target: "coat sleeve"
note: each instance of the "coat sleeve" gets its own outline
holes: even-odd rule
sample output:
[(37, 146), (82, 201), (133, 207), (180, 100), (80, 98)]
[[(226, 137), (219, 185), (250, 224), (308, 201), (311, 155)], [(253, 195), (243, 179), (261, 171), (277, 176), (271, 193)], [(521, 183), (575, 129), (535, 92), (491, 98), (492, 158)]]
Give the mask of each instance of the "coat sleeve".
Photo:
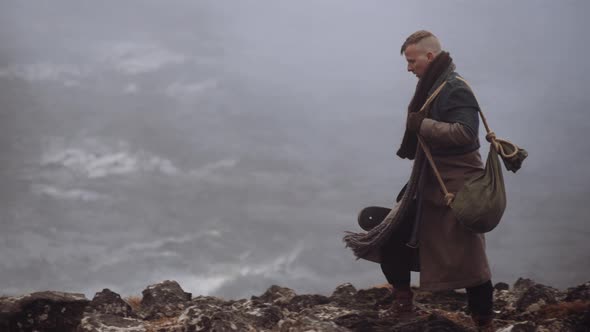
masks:
[(479, 123), (479, 106), (472, 92), (465, 86), (457, 86), (451, 90), (449, 94), (445, 94), (438, 103), (440, 108), (440, 121), (429, 119), (425, 119), (422, 123), (420, 129), (420, 134), (428, 141), (442, 147), (453, 147), (467, 145), (472, 143), (477, 139)]
[(432, 143), (440, 147), (448, 147), (468, 145), (474, 141), (476, 137), (460, 123), (452, 123), (442, 122), (426, 118), (422, 123), (420, 127), (420, 135), (423, 136), (428, 143)]

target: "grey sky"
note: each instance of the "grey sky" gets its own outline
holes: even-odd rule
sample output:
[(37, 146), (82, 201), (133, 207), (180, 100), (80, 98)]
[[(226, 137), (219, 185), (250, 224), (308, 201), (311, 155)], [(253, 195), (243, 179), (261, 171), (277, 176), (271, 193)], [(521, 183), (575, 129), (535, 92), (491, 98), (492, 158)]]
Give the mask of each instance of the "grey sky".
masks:
[(385, 281), (375, 263), (356, 261), (340, 240), (344, 231), (356, 229), (357, 210), (367, 205), (389, 205), (409, 175), (411, 164), (394, 156), (404, 130), (404, 113), (416, 84), (398, 50), (409, 33), (424, 28), (436, 33), (457, 64), (457, 69), (471, 84), (495, 133), (528, 149), (529, 157), (518, 174), (505, 173), (509, 203), (502, 225), (487, 237), (494, 281), (512, 282), (521, 275), (562, 288), (590, 280), (589, 207), (590, 178), (586, 173), (590, 150), (586, 137), (590, 124), (586, 109), (590, 102), (585, 17), (590, 7), (586, 1), (445, 1), (212, 1), (4, 1), (0, 2), (0, 196), (2, 200), (0, 246), (0, 292), (9, 294), (48, 289), (85, 292), (88, 297), (106, 287), (125, 295), (138, 294), (147, 284), (174, 278), (189, 292), (239, 298), (259, 293), (276, 283), (302, 292), (330, 293), (339, 283), (350, 282), (361, 288)]

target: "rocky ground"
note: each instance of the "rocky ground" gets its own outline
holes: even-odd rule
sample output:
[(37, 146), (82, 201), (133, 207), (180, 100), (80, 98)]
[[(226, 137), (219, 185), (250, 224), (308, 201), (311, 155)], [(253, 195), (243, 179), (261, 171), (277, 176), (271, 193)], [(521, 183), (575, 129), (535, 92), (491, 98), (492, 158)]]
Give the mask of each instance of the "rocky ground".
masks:
[[(403, 331), (475, 331), (466, 309), (466, 292), (454, 291), (432, 293), (416, 290), (415, 302), (419, 311), (411, 317), (393, 319), (381, 317), (391, 301), (391, 290), (387, 287), (377, 287), (358, 290), (350, 284), (339, 285), (330, 296), (311, 294), (298, 295), (291, 289), (272, 285), (263, 295), (239, 300), (228, 300), (207, 296), (191, 297), (176, 281), (165, 281), (146, 288), (142, 293), (142, 297), (122, 299), (119, 295), (107, 289), (97, 293), (91, 301), (82, 294), (49, 291), (33, 293), (16, 297), (0, 297), (0, 331), (102, 332), (237, 331)], [(590, 331), (590, 282), (563, 291), (525, 279), (518, 279), (512, 287), (504, 283), (495, 284), (496, 330), (504, 332), (555, 331)]]

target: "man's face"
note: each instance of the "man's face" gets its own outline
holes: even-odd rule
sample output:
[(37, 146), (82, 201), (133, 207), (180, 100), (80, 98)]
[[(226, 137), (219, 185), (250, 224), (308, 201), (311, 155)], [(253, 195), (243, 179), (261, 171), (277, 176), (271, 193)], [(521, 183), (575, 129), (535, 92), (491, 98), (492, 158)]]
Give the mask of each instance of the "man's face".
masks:
[(412, 44), (407, 46), (404, 52), (405, 57), (408, 63), (407, 68), (408, 71), (414, 73), (419, 79), (423, 76), (428, 66), (434, 57), (432, 53), (427, 52), (415, 44)]

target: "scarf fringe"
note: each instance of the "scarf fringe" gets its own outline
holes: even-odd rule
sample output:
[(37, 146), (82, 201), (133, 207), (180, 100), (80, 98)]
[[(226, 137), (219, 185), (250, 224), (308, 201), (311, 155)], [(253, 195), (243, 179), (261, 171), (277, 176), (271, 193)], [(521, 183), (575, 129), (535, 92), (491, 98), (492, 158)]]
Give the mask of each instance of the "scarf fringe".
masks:
[(418, 189), (418, 182), (422, 166), (425, 161), (424, 155), (421, 151), (416, 153), (416, 159), (414, 163), (408, 185), (396, 210), (396, 204), (392, 208), (392, 212), (380, 223), (368, 232), (362, 232), (358, 233), (347, 231), (343, 239), (347, 247), (352, 250), (357, 259), (368, 257), (374, 250), (378, 249), (388, 240), (392, 233), (398, 228), (409, 209), (412, 200)]

